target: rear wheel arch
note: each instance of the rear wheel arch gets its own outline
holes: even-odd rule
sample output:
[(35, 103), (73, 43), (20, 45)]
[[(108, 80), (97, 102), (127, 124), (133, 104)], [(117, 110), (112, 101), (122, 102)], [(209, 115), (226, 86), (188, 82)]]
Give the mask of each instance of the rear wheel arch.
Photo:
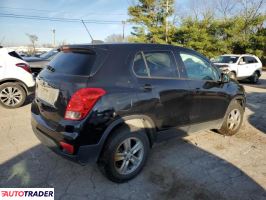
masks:
[(5, 83), (10, 83), (8, 82), (12, 83), (16, 83), (20, 85), (24, 90), (26, 93), (27, 95), (28, 93), (28, 88), (25, 83), (17, 79), (5, 79), (0, 81), (0, 85), (4, 84)]
[(257, 69), (254, 73), (257, 73), (260, 78), (261, 74), (260, 70)]
[(110, 139), (117, 129), (121, 128), (124, 126), (128, 126), (134, 129), (134, 128), (138, 129), (144, 129), (147, 136), (149, 140), (150, 146), (151, 148), (156, 139), (156, 132), (155, 125), (151, 118), (147, 116), (143, 115), (133, 115), (131, 116), (126, 116), (119, 119), (110, 124), (103, 135), (103, 141), (101, 149), (101, 153), (99, 154), (99, 158), (103, 152), (104, 148), (107, 143), (108, 140)]
[(129, 126), (138, 128), (143, 129), (144, 129), (149, 139), (150, 145), (151, 147), (155, 141), (156, 137), (156, 134), (155, 125), (151, 118), (150, 118), (147, 116), (142, 115), (140, 116), (134, 116), (127, 118), (126, 116), (124, 124), (125, 123)]

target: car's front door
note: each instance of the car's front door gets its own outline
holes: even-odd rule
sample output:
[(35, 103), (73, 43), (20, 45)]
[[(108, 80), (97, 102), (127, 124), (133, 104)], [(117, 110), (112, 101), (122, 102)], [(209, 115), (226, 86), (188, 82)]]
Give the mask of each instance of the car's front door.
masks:
[(163, 51), (143, 51), (138, 53), (135, 57), (133, 69), (137, 80), (138, 87), (140, 90), (137, 95), (139, 100), (141, 101), (140, 107), (142, 113), (152, 113), (154, 119), (157, 126), (160, 130), (177, 127), (186, 133), (189, 123), (189, 111), (191, 104), (191, 100), (189, 94), (189, 87), (186, 80), (180, 80), (174, 55), (172, 51), (165, 50)]
[[(226, 92), (227, 83), (222, 83), (219, 81), (220, 75), (218, 71), (207, 59), (193, 51), (188, 50), (184, 50), (179, 52), (180, 60), (181, 58), (186, 74), (182, 76), (188, 80), (190, 87), (191, 93), (193, 100), (193, 102), (190, 114), (190, 120), (192, 125), (191, 130), (193, 129), (193, 125), (197, 128), (208, 128), (209, 125), (215, 123), (222, 120), (229, 104), (230, 99), (228, 94)], [(202, 123), (202, 127), (197, 126)]]

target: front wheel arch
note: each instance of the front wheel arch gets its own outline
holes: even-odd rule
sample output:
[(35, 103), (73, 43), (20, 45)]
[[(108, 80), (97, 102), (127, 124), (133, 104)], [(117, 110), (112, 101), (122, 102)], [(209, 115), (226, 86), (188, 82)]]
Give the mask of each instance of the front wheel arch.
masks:
[(237, 79), (237, 75), (236, 71), (233, 70), (228, 73), (229, 77), (231, 77), (230, 74), (233, 74), (235, 78), (236, 79)]
[[(225, 135), (231, 136), (237, 133), (240, 128), (243, 121), (244, 112), (244, 108), (241, 104), (242, 99), (240, 99), (234, 98), (230, 103), (225, 114), (223, 121), (222, 126), (217, 130), (220, 134)], [(232, 129), (234, 128), (228, 127), (228, 116), (230, 116), (232, 111), (234, 111), (235, 110), (239, 112), (237, 119), (238, 122), (235, 124), (237, 124), (236, 128)], [(236, 122), (231, 122), (234, 123)], [(229, 123), (231, 123), (230, 121)]]

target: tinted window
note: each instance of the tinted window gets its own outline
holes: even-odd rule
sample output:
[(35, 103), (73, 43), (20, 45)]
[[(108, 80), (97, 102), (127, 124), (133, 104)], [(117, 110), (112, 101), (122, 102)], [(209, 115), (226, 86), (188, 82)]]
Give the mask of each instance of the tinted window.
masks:
[(147, 52), (139, 53), (135, 56), (134, 63), (134, 70), (136, 74), (140, 76), (161, 77), (166, 77), (164, 78), (172, 77), (176, 77), (176, 66), (174, 58), (172, 53), (170, 52), (162, 51), (164, 52)]
[(211, 65), (211, 64), (206, 61), (198, 56), (186, 53), (181, 53), (180, 55), (186, 69), (187, 75), (189, 79), (204, 80), (219, 80), (219, 77), (217, 72)]
[(133, 65), (134, 71), (138, 76), (149, 76), (148, 74), (148, 70), (145, 64), (145, 62), (143, 58), (142, 53), (138, 53), (135, 57), (134, 62), (134, 67)]
[(48, 65), (55, 69), (53, 70), (56, 72), (67, 74), (76, 75), (89, 75), (94, 64), (96, 58), (96, 54), (95, 53), (81, 52), (60, 52)]
[(215, 62), (220, 63), (236, 63), (239, 57), (237, 56), (221, 56), (216, 60), (215, 61)]
[(253, 57), (245, 57), (246, 59), (246, 63), (250, 64), (251, 63), (257, 63), (257, 60)]
[(151, 77), (176, 77), (176, 68), (173, 56), (170, 52), (151, 52), (149, 53), (144, 53), (147, 65), (149, 69)]

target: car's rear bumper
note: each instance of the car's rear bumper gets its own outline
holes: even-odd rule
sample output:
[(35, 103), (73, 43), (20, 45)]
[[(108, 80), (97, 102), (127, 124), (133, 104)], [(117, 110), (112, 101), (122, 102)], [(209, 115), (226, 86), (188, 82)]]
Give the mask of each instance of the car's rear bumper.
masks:
[[(60, 146), (59, 141), (62, 140), (63, 142), (64, 138), (70, 139), (69, 138), (73, 137), (74, 140), (75, 134), (76, 133), (57, 132), (53, 130), (49, 129), (49, 128), (46, 123), (42, 120), (40, 116), (33, 114), (32, 113), (32, 117), (31, 122), (33, 131), (37, 137), (41, 142), (43, 144), (48, 147), (56, 153), (66, 158), (84, 165), (85, 164), (89, 162), (96, 162), (100, 153), (101, 149), (101, 145), (100, 144), (88, 145), (79, 146), (78, 150), (77, 151), (74, 155), (69, 154), (63, 151)], [(54, 138), (50, 136), (54, 134)]]

